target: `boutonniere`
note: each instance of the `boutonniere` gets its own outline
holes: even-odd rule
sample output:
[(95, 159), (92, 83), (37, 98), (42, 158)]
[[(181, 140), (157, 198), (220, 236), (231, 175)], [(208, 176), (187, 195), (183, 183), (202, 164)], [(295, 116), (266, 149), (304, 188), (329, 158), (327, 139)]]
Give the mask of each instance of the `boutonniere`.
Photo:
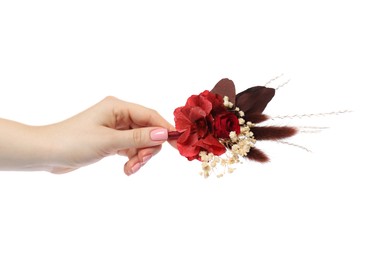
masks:
[(190, 160), (198, 160), (202, 162), (202, 176), (207, 177), (213, 172), (220, 177), (235, 170), (234, 165), (240, 162), (244, 158), (261, 163), (269, 161), (269, 157), (258, 147), (257, 141), (267, 140), (278, 141), (292, 136), (297, 133), (297, 128), (288, 126), (264, 126), (260, 124), (270, 118), (263, 112), (275, 94), (275, 89), (263, 86), (257, 86), (249, 88), (237, 94), (233, 81), (225, 78), (219, 81), (212, 90), (206, 90), (199, 94), (190, 96), (185, 105), (175, 109), (174, 114), (176, 131), (169, 133), (169, 139), (177, 139), (177, 147), (180, 154)]

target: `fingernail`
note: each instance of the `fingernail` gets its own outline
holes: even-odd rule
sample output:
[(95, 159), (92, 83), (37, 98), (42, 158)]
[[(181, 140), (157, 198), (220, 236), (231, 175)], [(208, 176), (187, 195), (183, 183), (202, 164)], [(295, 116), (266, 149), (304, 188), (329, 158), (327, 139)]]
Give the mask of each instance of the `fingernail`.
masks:
[(151, 140), (156, 141), (164, 141), (168, 139), (168, 130), (163, 128), (159, 128), (159, 129), (152, 130), (150, 134)]
[(136, 163), (131, 169), (131, 173), (129, 174), (134, 174), (135, 173), (141, 168), (141, 164), (140, 163)]
[(152, 155), (146, 155), (148, 156), (144, 156), (142, 160), (142, 166), (146, 164), (152, 157)]

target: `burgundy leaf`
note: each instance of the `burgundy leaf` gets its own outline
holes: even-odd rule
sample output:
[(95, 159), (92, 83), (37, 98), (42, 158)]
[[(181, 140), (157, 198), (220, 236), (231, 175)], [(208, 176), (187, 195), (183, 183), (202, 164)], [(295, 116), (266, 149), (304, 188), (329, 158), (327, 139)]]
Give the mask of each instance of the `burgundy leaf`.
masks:
[(268, 156), (265, 153), (258, 149), (254, 147), (253, 146), (247, 155), (247, 158), (250, 160), (256, 161), (262, 163), (268, 162), (269, 160)]
[(262, 86), (256, 86), (239, 93), (236, 97), (236, 106), (240, 108), (245, 114), (259, 113), (262, 114), (267, 105), (272, 99), (275, 94), (275, 89), (271, 88), (267, 88)]
[(264, 126), (262, 127), (255, 127), (251, 128), (252, 133), (253, 131), (254, 137), (258, 140), (278, 140), (290, 137), (296, 134), (297, 133), (297, 129), (293, 127), (289, 127), (285, 126), (281, 127), (275, 126)]
[(226, 96), (230, 99), (228, 100), (234, 104), (235, 104), (236, 96), (235, 86), (232, 80), (225, 78), (219, 81), (211, 91), (212, 93), (217, 94), (223, 97)]

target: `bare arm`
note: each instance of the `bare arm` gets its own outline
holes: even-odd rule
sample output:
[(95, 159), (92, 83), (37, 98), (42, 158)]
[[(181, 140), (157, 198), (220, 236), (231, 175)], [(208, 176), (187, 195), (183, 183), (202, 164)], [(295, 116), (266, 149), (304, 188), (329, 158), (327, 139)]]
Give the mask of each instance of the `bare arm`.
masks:
[(0, 119), (0, 170), (49, 170), (48, 165), (50, 146), (50, 142), (46, 139), (44, 127), (37, 127), (25, 125), (20, 123), (4, 119)]

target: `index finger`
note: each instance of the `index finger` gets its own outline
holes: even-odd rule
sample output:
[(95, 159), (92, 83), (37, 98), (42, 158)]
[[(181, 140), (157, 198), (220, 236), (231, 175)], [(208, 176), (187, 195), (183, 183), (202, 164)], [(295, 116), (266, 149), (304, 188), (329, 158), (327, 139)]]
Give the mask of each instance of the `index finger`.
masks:
[(115, 122), (111, 122), (111, 124), (115, 124), (116, 129), (124, 129), (144, 127), (162, 127), (167, 129), (171, 131), (175, 129), (173, 125), (172, 125), (160, 115), (157, 111), (143, 106), (138, 104), (128, 102), (118, 99), (114, 97), (109, 97), (104, 100), (106, 105), (112, 109), (103, 110), (103, 112), (110, 111), (111, 115), (107, 114), (109, 118), (112, 118), (112, 113)]
[(175, 129), (173, 125), (172, 125), (159, 114), (156, 110), (132, 103), (128, 103), (128, 112), (129, 116), (134, 123), (141, 127), (151, 127), (158, 126), (163, 127), (169, 130), (169, 131), (173, 131)]
[[(133, 107), (129, 112), (134, 123), (135, 123), (140, 126), (146, 127), (151, 126), (160, 126), (165, 128), (169, 131), (175, 131), (175, 127), (172, 125), (161, 116), (157, 111), (137, 104), (131, 103), (128, 104)], [(177, 140), (168, 140), (171, 146), (177, 149)]]

